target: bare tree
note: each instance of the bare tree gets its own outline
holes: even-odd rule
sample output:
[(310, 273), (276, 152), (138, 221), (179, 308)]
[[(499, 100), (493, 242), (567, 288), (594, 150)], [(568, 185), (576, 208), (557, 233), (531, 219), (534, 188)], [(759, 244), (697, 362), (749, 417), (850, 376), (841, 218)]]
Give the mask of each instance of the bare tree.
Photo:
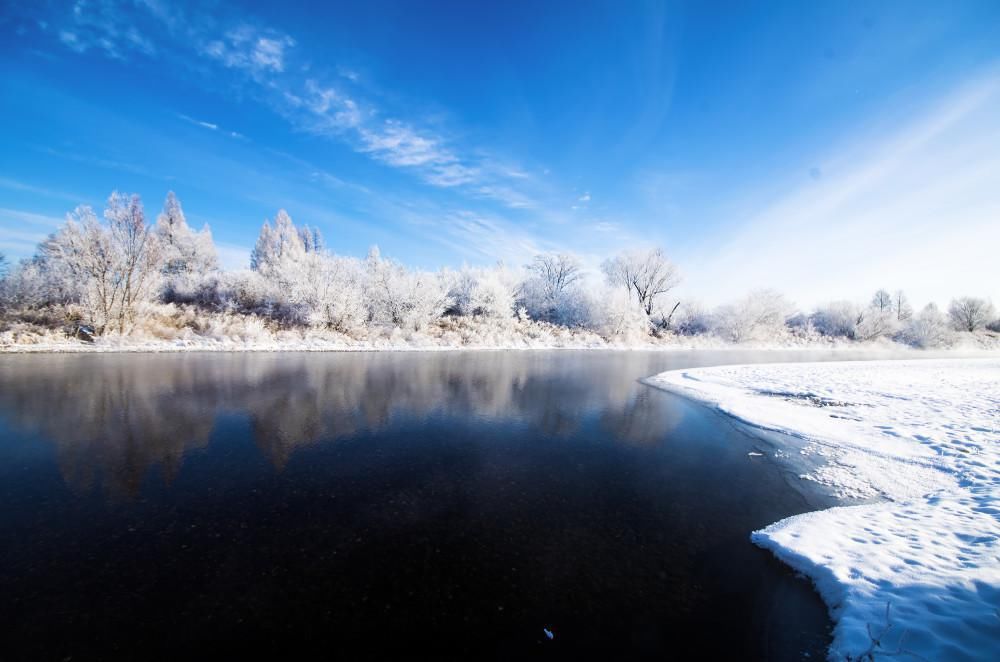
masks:
[(110, 235), (110, 247), (113, 258), (112, 264), (111, 283), (119, 298), (117, 303), (113, 295), (111, 301), (113, 307), (117, 304), (116, 312), (118, 332), (124, 332), (128, 326), (134, 322), (136, 304), (149, 295), (155, 275), (159, 270), (159, 256), (158, 243), (151, 227), (146, 224), (144, 210), (139, 196), (122, 194), (116, 191), (111, 194), (104, 214)]
[(545, 295), (554, 301), (559, 300), (568, 287), (581, 280), (583, 275), (579, 262), (574, 255), (566, 253), (537, 254), (528, 269), (538, 277), (544, 289)]
[(887, 314), (893, 311), (893, 297), (887, 290), (881, 289), (874, 294), (870, 307), (875, 311), (882, 314)]
[(7, 257), (2, 253), (0, 253), (0, 278), (3, 278), (6, 274), (8, 268)]
[(991, 321), (994, 315), (993, 305), (985, 299), (973, 297), (962, 297), (952, 300), (949, 306), (948, 315), (953, 325), (957, 330), (972, 332), (984, 327)]
[(629, 251), (620, 253), (602, 264), (602, 269), (610, 286), (623, 286), (630, 294), (635, 296), (647, 315), (652, 314), (658, 297), (671, 291), (681, 281), (679, 270), (666, 256), (661, 248)]

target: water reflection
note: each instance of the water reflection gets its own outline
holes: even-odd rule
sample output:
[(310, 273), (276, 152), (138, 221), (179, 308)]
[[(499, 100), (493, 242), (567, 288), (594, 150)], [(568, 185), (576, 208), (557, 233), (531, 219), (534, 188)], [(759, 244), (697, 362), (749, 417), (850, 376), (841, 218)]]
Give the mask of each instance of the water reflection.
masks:
[[(712, 657), (723, 659), (792, 659), (825, 648), (826, 611), (807, 585), (747, 540), (747, 531), (811, 508), (772, 464), (747, 458), (752, 441), (706, 410), (638, 383), (639, 378), (684, 365), (783, 358), (773, 355), (538, 352), (506, 353), (0, 356), (0, 606), (7, 637), (0, 649), (2, 659), (131, 659), (257, 656), (307, 658), (407, 658), (420, 654), (467, 658)], [(558, 632), (554, 642), (538, 640), (545, 623)]]
[(635, 381), (662, 368), (663, 357), (635, 354), (605, 354), (584, 358), (556, 354), (452, 353), (448, 354), (226, 355), (196, 355), (73, 357), (8, 357), (0, 366), (0, 415), (14, 428), (30, 432), (54, 445), (62, 478), (73, 490), (85, 492), (99, 486), (110, 495), (136, 496), (154, 466), (168, 485), (178, 474), (187, 453), (207, 446), (220, 415), (245, 417), (254, 444), (279, 472), (300, 448), (382, 429), (398, 420), (437, 417), (464, 417), (527, 425), (549, 436), (568, 437), (595, 420), (611, 442), (645, 446), (660, 443), (677, 420), (673, 409), (652, 405), (650, 392)]

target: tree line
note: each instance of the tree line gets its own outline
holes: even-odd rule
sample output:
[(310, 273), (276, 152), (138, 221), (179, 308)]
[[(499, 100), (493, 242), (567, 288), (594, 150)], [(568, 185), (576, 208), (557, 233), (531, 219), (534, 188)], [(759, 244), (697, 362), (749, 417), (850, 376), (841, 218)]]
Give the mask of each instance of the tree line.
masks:
[(155, 223), (148, 223), (140, 196), (113, 192), (100, 219), (89, 206), (79, 206), (67, 216), (66, 222), (39, 245), (35, 255), (11, 267), (0, 253), (0, 302), (6, 319), (44, 310), (93, 327), (95, 334), (129, 334), (148, 305), (188, 306), (202, 312), (253, 315), (279, 327), (317, 326), (348, 334), (367, 328), (392, 327), (418, 332), (446, 316), (472, 317), (487, 321), (530, 321), (592, 330), (606, 337), (639, 338), (655, 334), (716, 335), (734, 342), (772, 339), (791, 332), (864, 340), (888, 337), (922, 347), (946, 345), (956, 332), (974, 332), (985, 328), (1000, 331), (1000, 323), (989, 300), (974, 297), (955, 298), (944, 313), (932, 304), (914, 313), (903, 291), (878, 290), (866, 306), (849, 301), (832, 302), (809, 313), (798, 312), (779, 292), (757, 289), (736, 302), (709, 310), (674, 297), (682, 274), (659, 246), (625, 251), (602, 262), (603, 283), (592, 283), (577, 257), (568, 253), (541, 253), (522, 266), (444, 268), (435, 272), (413, 269), (383, 255), (374, 246), (363, 259), (330, 252), (318, 229), (296, 225), (283, 209), (261, 226), (247, 270), (221, 270), (210, 228), (191, 229), (176, 194), (169, 192)]

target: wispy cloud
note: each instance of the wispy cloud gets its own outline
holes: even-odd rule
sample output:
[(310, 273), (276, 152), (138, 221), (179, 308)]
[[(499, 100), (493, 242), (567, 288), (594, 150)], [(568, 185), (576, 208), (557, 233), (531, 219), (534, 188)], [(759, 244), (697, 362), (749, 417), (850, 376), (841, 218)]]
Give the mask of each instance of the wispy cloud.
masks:
[[(122, 12), (118, 2), (111, 0), (76, 0), (65, 22), (57, 31), (57, 37), (61, 43), (74, 52), (83, 53), (93, 50), (103, 52), (106, 56), (116, 59), (125, 59), (128, 53), (137, 52), (146, 55), (154, 54), (156, 49), (150, 38), (131, 22), (128, 12)], [(39, 26), (44, 30), (48, 28), (48, 23), (40, 22)]]
[(861, 299), (880, 287), (908, 289), (912, 297), (945, 303), (971, 284), (979, 284), (979, 294), (999, 298), (995, 248), (1000, 244), (1000, 198), (996, 172), (1000, 172), (1000, 130), (994, 110), (1000, 106), (1000, 76), (995, 70), (951, 93), (941, 102), (891, 128), (881, 125), (860, 128), (842, 150), (828, 157), (812, 159), (823, 169), (821, 180), (800, 173), (797, 186), (765, 209), (740, 211), (749, 220), (730, 231), (720, 246), (717, 239), (688, 255), (689, 263), (698, 265), (698, 278), (690, 280), (705, 294), (779, 285), (805, 306), (850, 293)]
[(177, 114), (178, 118), (193, 125), (212, 131), (215, 131), (233, 138), (240, 139), (246, 139), (245, 136), (237, 132), (221, 128), (218, 124), (201, 120), (182, 114)]
[[(477, 148), (462, 150), (440, 132), (419, 127), (420, 122), (391, 116), (370, 99), (363, 99), (344, 89), (341, 83), (351, 86), (360, 79), (356, 71), (339, 65), (327, 76), (309, 66), (309, 77), (302, 78), (303, 65), (309, 61), (303, 54), (295, 58), (296, 38), (270, 27), (259, 27), (248, 16), (226, 26), (226, 19), (204, 14), (189, 14), (160, 0), (142, 0), (133, 4), (124, 0), (79, 0), (68, 15), (57, 17), (45, 31), (53, 31), (64, 46), (78, 53), (97, 51), (121, 60), (130, 52), (180, 59), (185, 52), (193, 67), (203, 60), (244, 74), (256, 87), (256, 93), (297, 128), (345, 141), (352, 149), (392, 168), (412, 172), (430, 186), (461, 190), (473, 197), (493, 199), (511, 208), (531, 207), (535, 204), (524, 187), (532, 177), (522, 169), (500, 164)], [(213, 131), (224, 131), (215, 123), (183, 116), (186, 121)], [(152, 25), (160, 25), (160, 30), (148, 29)]]
[(285, 70), (286, 62), (286, 50), (295, 46), (296, 41), (289, 36), (273, 30), (261, 30), (249, 25), (241, 25), (228, 31), (220, 38), (210, 40), (202, 46), (202, 52), (227, 67), (241, 69), (254, 73), (273, 72), (279, 73)]
[(10, 190), (33, 194), (66, 201), (70, 202), (77, 203), (82, 199), (79, 195), (38, 186), (32, 184), (9, 178), (0, 176), (0, 187)]
[(11, 223), (16, 223), (23, 226), (25, 224), (53, 229), (61, 225), (64, 219), (56, 217), (20, 210), (5, 208), (0, 208), (0, 220)]

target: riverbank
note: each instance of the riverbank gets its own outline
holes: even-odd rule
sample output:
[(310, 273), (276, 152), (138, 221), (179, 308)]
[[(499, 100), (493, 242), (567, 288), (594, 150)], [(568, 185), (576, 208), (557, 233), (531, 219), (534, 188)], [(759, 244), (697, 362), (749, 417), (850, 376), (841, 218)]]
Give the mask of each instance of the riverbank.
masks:
[[(318, 327), (280, 328), (257, 318), (239, 315), (216, 315), (205, 319), (140, 325), (127, 335), (111, 333), (87, 341), (71, 336), (74, 327), (24, 322), (8, 324), (0, 333), (0, 353), (45, 352), (175, 352), (190, 351), (263, 352), (286, 351), (388, 351), (595, 349), (626, 350), (870, 350), (874, 352), (908, 352), (920, 357), (925, 352), (886, 338), (864, 341), (824, 336), (813, 331), (786, 329), (775, 337), (734, 343), (714, 335), (684, 335), (668, 332), (646, 335), (605, 336), (590, 330), (563, 326), (530, 320), (502, 320), (455, 317), (442, 319), (419, 330), (375, 327), (344, 332)], [(956, 334), (946, 349), (962, 352), (1000, 351), (1000, 335), (989, 331), (972, 334)]]
[[(928, 659), (977, 659), (1000, 646), (1000, 510), (1000, 358), (739, 366), (670, 371), (646, 381), (652, 385), (697, 399), (749, 425), (791, 436), (801, 455), (817, 458), (816, 468), (802, 476), (826, 486), (842, 499), (875, 501), (794, 516), (753, 533), (752, 540), (813, 580), (836, 622), (830, 659), (858, 659), (867, 654), (907, 654)], [(780, 462), (787, 449), (774, 453)]]

